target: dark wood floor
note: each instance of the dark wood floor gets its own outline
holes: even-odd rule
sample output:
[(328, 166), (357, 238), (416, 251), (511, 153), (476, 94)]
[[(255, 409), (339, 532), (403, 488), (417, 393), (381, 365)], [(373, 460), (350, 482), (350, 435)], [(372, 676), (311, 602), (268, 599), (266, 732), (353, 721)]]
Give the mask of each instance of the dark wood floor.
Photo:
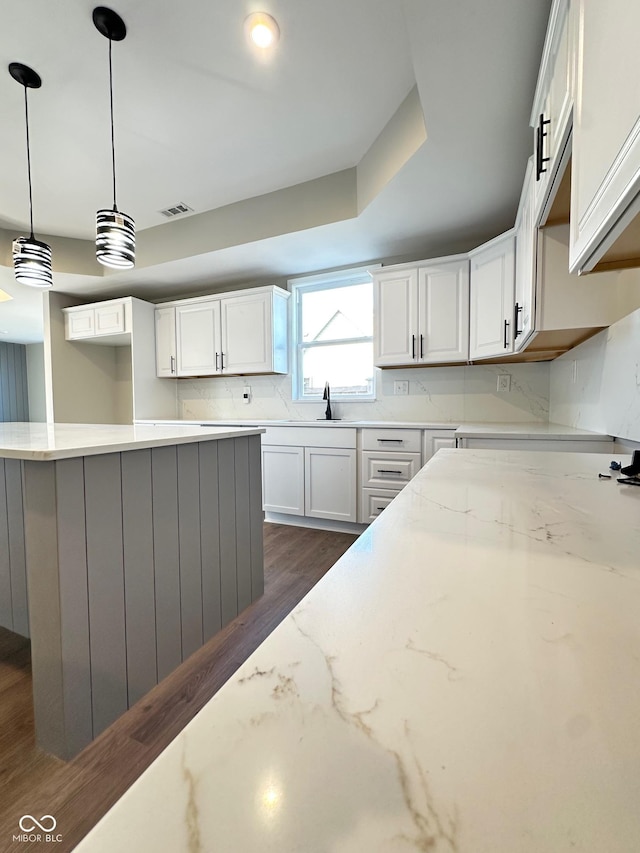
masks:
[[(71, 762), (64, 762), (38, 750), (34, 740), (29, 647), (28, 641), (0, 629), (0, 851), (10, 853), (27, 850), (70, 851), (235, 671), (350, 546), (356, 536), (265, 523), (265, 594), (131, 709)], [(63, 840), (55, 845), (12, 842), (12, 834), (19, 834), (18, 821), (22, 815), (54, 815)]]

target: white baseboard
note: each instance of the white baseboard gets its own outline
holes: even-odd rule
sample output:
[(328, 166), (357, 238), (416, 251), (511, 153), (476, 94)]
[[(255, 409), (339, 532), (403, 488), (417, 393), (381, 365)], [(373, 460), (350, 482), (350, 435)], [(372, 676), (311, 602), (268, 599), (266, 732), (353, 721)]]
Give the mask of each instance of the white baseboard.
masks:
[(358, 535), (364, 532), (368, 525), (349, 522), (342, 522), (338, 521), (285, 514), (265, 512), (265, 522), (289, 525), (334, 532), (349, 533)]

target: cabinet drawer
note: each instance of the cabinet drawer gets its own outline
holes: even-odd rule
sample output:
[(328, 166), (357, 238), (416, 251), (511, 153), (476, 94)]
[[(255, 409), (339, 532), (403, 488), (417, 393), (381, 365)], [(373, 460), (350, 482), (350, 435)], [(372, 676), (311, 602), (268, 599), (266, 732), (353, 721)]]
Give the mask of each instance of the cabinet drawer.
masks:
[(391, 502), (399, 492), (390, 490), (374, 489), (363, 488), (362, 491), (362, 496), (359, 522), (365, 524), (372, 522)]
[(362, 429), (362, 449), (366, 451), (402, 451), (419, 453), (421, 449), (421, 429)]
[(263, 444), (291, 446), (350, 448), (356, 450), (356, 429), (330, 426), (324, 427), (300, 427), (293, 425), (291, 426), (268, 426), (263, 437)]
[(421, 466), (421, 453), (380, 453), (373, 451), (362, 451), (362, 487), (370, 487), (395, 488), (400, 489), (415, 476)]

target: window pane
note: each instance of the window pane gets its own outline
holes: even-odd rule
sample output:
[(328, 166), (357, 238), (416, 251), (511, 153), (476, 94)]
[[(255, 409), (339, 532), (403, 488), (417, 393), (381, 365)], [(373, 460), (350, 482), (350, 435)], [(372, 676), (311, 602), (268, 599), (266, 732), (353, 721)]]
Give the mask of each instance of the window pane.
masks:
[(302, 320), (302, 343), (316, 341), (336, 340), (369, 336), (373, 335), (373, 288), (371, 282), (361, 284), (351, 285), (321, 290), (302, 292), (301, 302)]
[(303, 396), (323, 395), (325, 381), (330, 383), (332, 396), (337, 398), (341, 395), (371, 395), (373, 391), (373, 343), (363, 343), (326, 346), (303, 349), (302, 354), (303, 379), (302, 390)]

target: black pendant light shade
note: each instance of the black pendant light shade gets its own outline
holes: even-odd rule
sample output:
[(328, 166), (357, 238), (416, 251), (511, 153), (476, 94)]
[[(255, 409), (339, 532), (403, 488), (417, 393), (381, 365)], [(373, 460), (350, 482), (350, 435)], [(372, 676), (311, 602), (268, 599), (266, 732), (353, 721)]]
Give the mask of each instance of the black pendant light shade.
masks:
[(45, 243), (35, 238), (33, 228), (33, 213), (29, 132), (27, 88), (41, 88), (41, 79), (35, 71), (26, 65), (14, 62), (9, 64), (9, 72), (13, 78), (24, 87), (28, 183), (29, 187), (30, 233), (29, 238), (21, 237), (14, 240), (12, 248), (15, 277), (18, 283), (29, 286), (43, 289), (52, 287), (53, 283), (52, 270), (52, 255), (51, 248)]
[(114, 11), (106, 7), (96, 7), (93, 11), (93, 22), (99, 32), (109, 40), (109, 82), (110, 106), (112, 162), (113, 190), (113, 209), (98, 209), (96, 220), (96, 257), (101, 264), (118, 269), (133, 268), (135, 260), (135, 220), (129, 215), (118, 211), (116, 200), (115, 139), (114, 134), (113, 101), (113, 81), (111, 47), (113, 41), (122, 41), (126, 35), (126, 27), (121, 17)]

